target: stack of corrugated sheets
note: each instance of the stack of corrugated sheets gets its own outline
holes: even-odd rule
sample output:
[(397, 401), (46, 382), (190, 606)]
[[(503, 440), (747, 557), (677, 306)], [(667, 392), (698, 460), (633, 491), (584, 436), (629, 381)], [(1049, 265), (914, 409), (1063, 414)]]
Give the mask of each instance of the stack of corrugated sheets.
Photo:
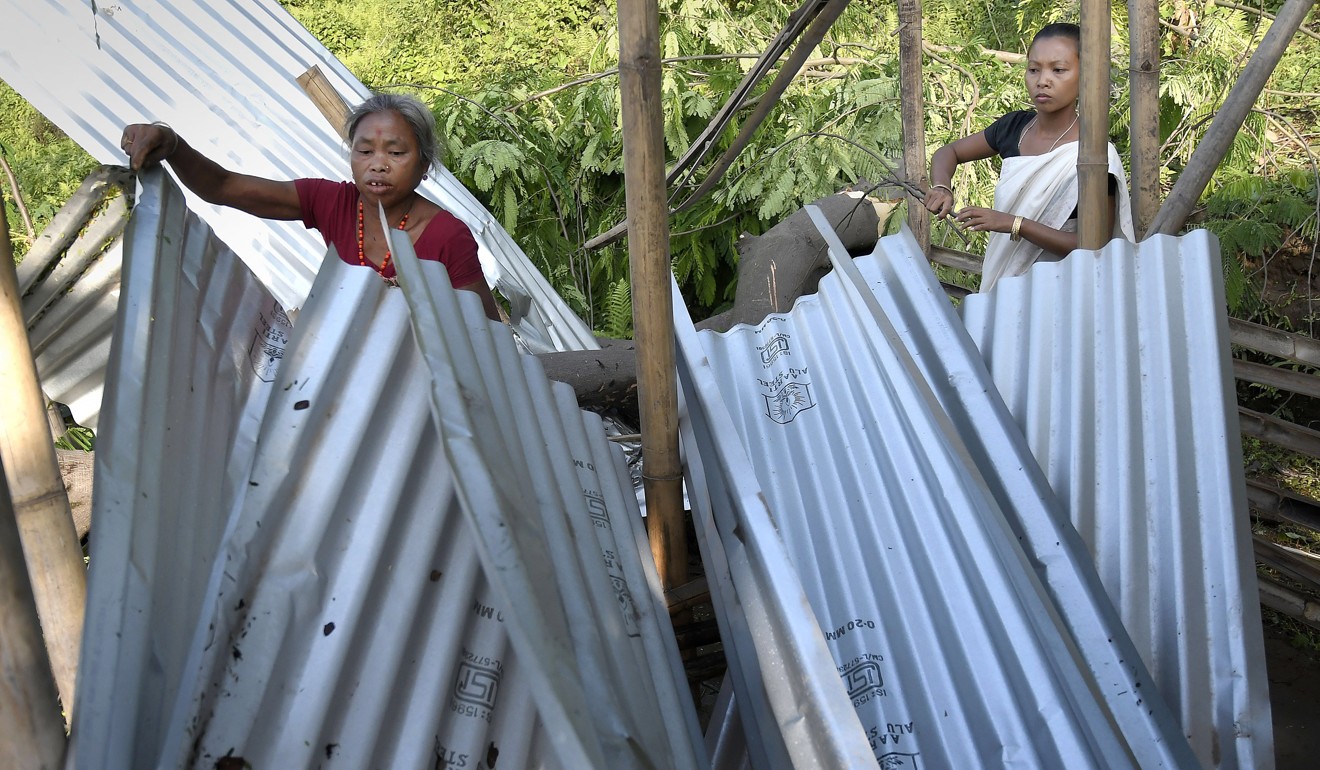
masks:
[(909, 233), (882, 239), (872, 255), (851, 260), (816, 213), (836, 269), (789, 312), (722, 334), (694, 331), (685, 309), (675, 306), (690, 453), (690, 492), (730, 663), (731, 727), (708, 736), (718, 767), (928, 767), (1270, 767), (1273, 747), (1242, 476), (1217, 244), (1205, 232), (1077, 253), (1058, 263), (1045, 263), (953, 308)]

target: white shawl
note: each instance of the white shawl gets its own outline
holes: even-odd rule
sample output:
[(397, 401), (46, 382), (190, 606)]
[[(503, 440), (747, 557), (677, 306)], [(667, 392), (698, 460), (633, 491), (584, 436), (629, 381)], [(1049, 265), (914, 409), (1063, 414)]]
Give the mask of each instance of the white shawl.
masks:
[[(1074, 140), (1042, 155), (1013, 157), (1004, 159), (994, 198), (994, 209), (1036, 221), (1056, 229), (1075, 229), (1075, 224), (1066, 227), (1078, 200), (1077, 169), (1078, 144)], [(1014, 243), (1008, 233), (992, 233), (987, 248), (980, 290), (988, 291), (1000, 278), (1024, 274), (1038, 259), (1058, 259), (1024, 238)], [(1112, 238), (1122, 237), (1135, 241), (1125, 174), (1117, 151), (1111, 142), (1108, 146), (1108, 172), (1117, 179), (1117, 207)]]

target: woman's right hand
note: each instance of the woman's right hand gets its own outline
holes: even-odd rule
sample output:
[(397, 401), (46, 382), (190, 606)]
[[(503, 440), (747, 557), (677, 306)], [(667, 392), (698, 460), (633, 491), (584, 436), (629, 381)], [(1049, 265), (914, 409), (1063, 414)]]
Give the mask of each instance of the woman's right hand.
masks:
[(943, 187), (932, 187), (927, 192), (924, 201), (925, 206), (929, 212), (940, 218), (946, 217), (953, 213), (954, 201), (953, 194)]
[(120, 147), (128, 156), (130, 168), (135, 171), (155, 165), (170, 157), (179, 145), (179, 138), (172, 128), (163, 124), (152, 124), (133, 124), (124, 128), (121, 140)]

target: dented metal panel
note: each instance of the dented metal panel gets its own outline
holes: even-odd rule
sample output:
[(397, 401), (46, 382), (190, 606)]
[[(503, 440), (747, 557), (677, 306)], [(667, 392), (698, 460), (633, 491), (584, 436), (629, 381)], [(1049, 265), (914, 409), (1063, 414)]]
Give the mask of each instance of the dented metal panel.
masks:
[(962, 305), (963, 320), (1035, 456), (1093, 554), (1101, 578), (1162, 693), (1174, 709), (1199, 759), (1206, 767), (1259, 768), (1273, 766), (1272, 731), (1245, 496), (1218, 244), (1205, 230), (1179, 238), (1158, 235), (1137, 246), (1117, 240), (1098, 252), (1077, 252), (1061, 262), (1036, 264), (1026, 275), (1002, 281), (989, 293), (969, 296)]
[(978, 351), (910, 232), (880, 239), (871, 255), (853, 261), (821, 214), (812, 207), (809, 212), (830, 248), (831, 263), (849, 294), (870, 308), (894, 343), (906, 349), (957, 436), (1023, 546), (1090, 680), (1139, 765), (1146, 768), (1193, 767), (1199, 766), (1168, 703), (1153, 688), (1153, 679), (1104, 589), (1089, 552), (1034, 459), (1024, 437), (995, 387)]
[(260, 415), (271, 389), (289, 328), (284, 312), (244, 265), (198, 220), (186, 212), (182, 195), (157, 172), (126, 236), (123, 294), (116, 317), (102, 423), (97, 447), (87, 608), (71, 747), (79, 767), (154, 767), (174, 698), (187, 683), (182, 670), (231, 507), (242, 495)]
[[(122, 164), (126, 160), (118, 145), (124, 124), (162, 119), (177, 129), (193, 146), (231, 169), (274, 178), (313, 176), (344, 180), (348, 173), (345, 150), (337, 134), (296, 81), (311, 66), (318, 66), (334, 90), (352, 105), (367, 95), (367, 89), (274, 0), (124, 0), (91, 4), (61, 0), (0, 0), (0, 76), (101, 163)], [(512, 303), (515, 329), (534, 350), (596, 348), (588, 327), (573, 314), (489, 212), (447, 170), (440, 168), (418, 189), (464, 221), (476, 236), (486, 276)], [(325, 250), (321, 238), (297, 222), (258, 221), (245, 214), (204, 203), (189, 193), (189, 204), (244, 261), (287, 309), (301, 306)]]
[[(839, 746), (860, 747), (884, 768), (899, 762), (922, 766), (1120, 767), (1138, 765), (1081, 670), (1046, 593), (993, 496), (909, 355), (883, 327), (886, 323), (831, 274), (821, 281), (819, 294), (799, 300), (792, 312), (722, 334), (694, 333), (685, 313), (680, 314), (681, 373), (701, 461), (721, 463), (707, 473), (712, 514), (701, 513), (701, 522), (713, 525), (726, 555), (752, 545), (787, 553), (757, 570), (730, 571), (738, 598), (755, 595), (760, 609), (803, 615), (795, 597), (804, 593), (818, 622), (810, 631), (833, 657), (827, 664), (761, 638), (754, 653), (738, 647), (737, 657), (760, 656), (761, 678), (771, 702), (787, 682), (816, 682), (834, 715), (848, 707), (852, 719), (827, 720), (812, 732), (823, 748), (826, 735)], [(769, 730), (757, 693), (736, 697), (744, 719)], [(839, 766), (832, 756), (792, 755), (793, 766)], [(750, 463), (754, 475), (732, 474), (733, 463)], [(716, 493), (730, 485), (748, 486), (742, 494)], [(745, 610), (722, 597), (725, 614)]]
[[(672, 634), (653, 572), (641, 586), (628, 580), (644, 576), (639, 550), (642, 546), (636, 511), (619, 450), (588, 457), (589, 436), (568, 385), (548, 382), (535, 357), (520, 356), (506, 327), (487, 321), (477, 296), (451, 290), (445, 270), (415, 259), (406, 235), (391, 231), (402, 286), (412, 308), (413, 329), (432, 376), (431, 404), (443, 448), (453, 468), (461, 507), (496, 592), (518, 619), (509, 625), (511, 641), (536, 683), (537, 703), (562, 760), (569, 766), (621, 768), (665, 767), (686, 768), (708, 765), (690, 702), (686, 700)], [(623, 514), (612, 525), (604, 516), (609, 509), (600, 487), (607, 465), (615, 475), (609, 499)], [(599, 422), (591, 421), (596, 447), (604, 450)]]
[[(556, 609), (577, 640), (595, 638), (593, 667), (615, 683), (582, 679), (581, 649), (547, 660), (509, 642), (510, 629), (527, 637), (523, 597), (506, 595), (504, 581), (490, 582), (458, 498), (452, 467), (429, 411), (432, 378), (416, 348), (403, 294), (364, 270), (328, 259), (283, 351), (279, 370), (240, 414), (226, 413), (223, 400), (190, 395), (200, 379), (224, 385), (252, 370), (252, 351), (272, 351), (270, 331), (219, 332), (164, 312), (191, 274), (134, 248), (130, 240), (120, 325), (125, 331), (110, 390), (116, 397), (98, 458), (98, 526), (116, 516), (123, 535), (93, 549), (92, 583), (109, 609), (89, 618), (81, 674), (93, 697), (78, 703), (74, 767), (211, 767), (227, 756), (256, 767), (437, 768), (478, 767), (603, 767), (600, 751), (575, 753), (555, 716), (565, 709), (542, 685), (550, 677), (581, 693), (598, 688), (622, 708), (616, 715), (583, 698), (573, 716), (586, 731), (619, 735), (615, 725), (642, 710), (652, 718), (636, 744), (665, 757), (688, 746), (687, 760), (655, 766), (700, 767), (695, 719), (653, 573), (647, 575), (629, 476), (593, 419), (544, 395), (500, 436), (520, 448), (545, 420), (559, 419), (558, 441), (529, 450), (557, 460), (556, 479), (566, 502), (555, 536), (524, 556), (548, 585), (592, 585), (593, 591), (570, 594)], [(180, 194), (155, 173), (131, 233), (172, 243)], [(509, 490), (530, 488), (526, 461), (499, 464), (500, 483)], [(211, 455), (199, 451), (234, 434), (238, 422), (243, 439)], [(153, 226), (153, 190), (160, 188), (166, 213)], [(227, 307), (200, 302), (198, 313), (227, 317)], [(178, 412), (149, 408), (161, 398), (178, 401)], [(506, 359), (514, 348), (508, 329), (498, 326)], [(165, 546), (187, 537), (185, 560)], [(192, 340), (215, 336), (218, 353)], [(199, 265), (238, 263), (211, 255)], [(188, 516), (166, 516), (150, 500)], [(460, 326), (446, 326), (446, 335), (464, 337)], [(154, 348), (187, 353), (165, 359)], [(492, 474), (478, 465), (457, 472)], [(155, 276), (140, 290), (137, 274)]]
[(68, 405), (76, 423), (93, 430), (98, 430), (106, 371), (119, 296), (123, 245), (122, 240), (116, 240), (68, 291), (51, 304), (38, 319), (29, 319), (29, 337), (44, 393), (54, 401)]

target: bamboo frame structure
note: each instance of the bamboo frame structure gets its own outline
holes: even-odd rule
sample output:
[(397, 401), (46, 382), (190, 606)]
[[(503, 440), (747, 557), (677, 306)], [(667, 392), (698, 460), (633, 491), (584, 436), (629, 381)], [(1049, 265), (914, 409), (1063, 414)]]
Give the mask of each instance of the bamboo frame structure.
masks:
[(1083, 0), (1081, 5), (1080, 134), (1078, 161), (1078, 249), (1099, 249), (1109, 240), (1110, 232), (1106, 232), (1104, 211), (1108, 203), (1108, 142), (1110, 77), (1111, 9), (1107, 0)]
[(1143, 238), (1160, 205), (1160, 132), (1159, 109), (1160, 49), (1159, 0), (1128, 0), (1130, 31), (1130, 124), (1131, 198), (1135, 232), (1138, 240)]
[[(903, 131), (903, 172), (905, 179), (925, 191), (928, 180), (927, 175), (926, 142), (924, 129), (925, 111), (922, 68), (923, 41), (922, 8), (920, 0), (898, 0), (899, 36), (900, 101)], [(930, 249), (930, 214), (916, 199), (908, 197), (907, 223), (924, 254)]]
[(678, 444), (676, 353), (673, 329), (668, 216), (663, 135), (658, 10), (654, 0), (621, 0), (618, 5), (620, 79), (624, 148), (626, 199), (635, 336), (638, 352), (638, 401), (642, 433), (643, 477), (650, 544), (663, 588), (669, 589), (687, 582), (686, 531), (682, 501), (682, 473)]
[(17, 770), (44, 768), (51, 770), (60, 766), (66, 746), (66, 739), (49, 658), (42, 644), (40, 626), (7, 484), (0, 472), (0, 652), (0, 726), (0, 766)]
[(1175, 234), (1181, 229), (1192, 212), (1216, 169), (1229, 150), (1233, 140), (1296, 33), (1314, 4), (1314, 0), (1287, 0), (1218, 111), (1211, 125), (1152, 222), (1148, 234)]
[(47, 651), (65, 713), (72, 715), (86, 594), (86, 574), (82, 551), (71, 515), (66, 489), (60, 474), (23, 317), (6, 216), (0, 206), (0, 391), (6, 394), (8, 410), (0, 426), (0, 463), (6, 471), (14, 512)]

